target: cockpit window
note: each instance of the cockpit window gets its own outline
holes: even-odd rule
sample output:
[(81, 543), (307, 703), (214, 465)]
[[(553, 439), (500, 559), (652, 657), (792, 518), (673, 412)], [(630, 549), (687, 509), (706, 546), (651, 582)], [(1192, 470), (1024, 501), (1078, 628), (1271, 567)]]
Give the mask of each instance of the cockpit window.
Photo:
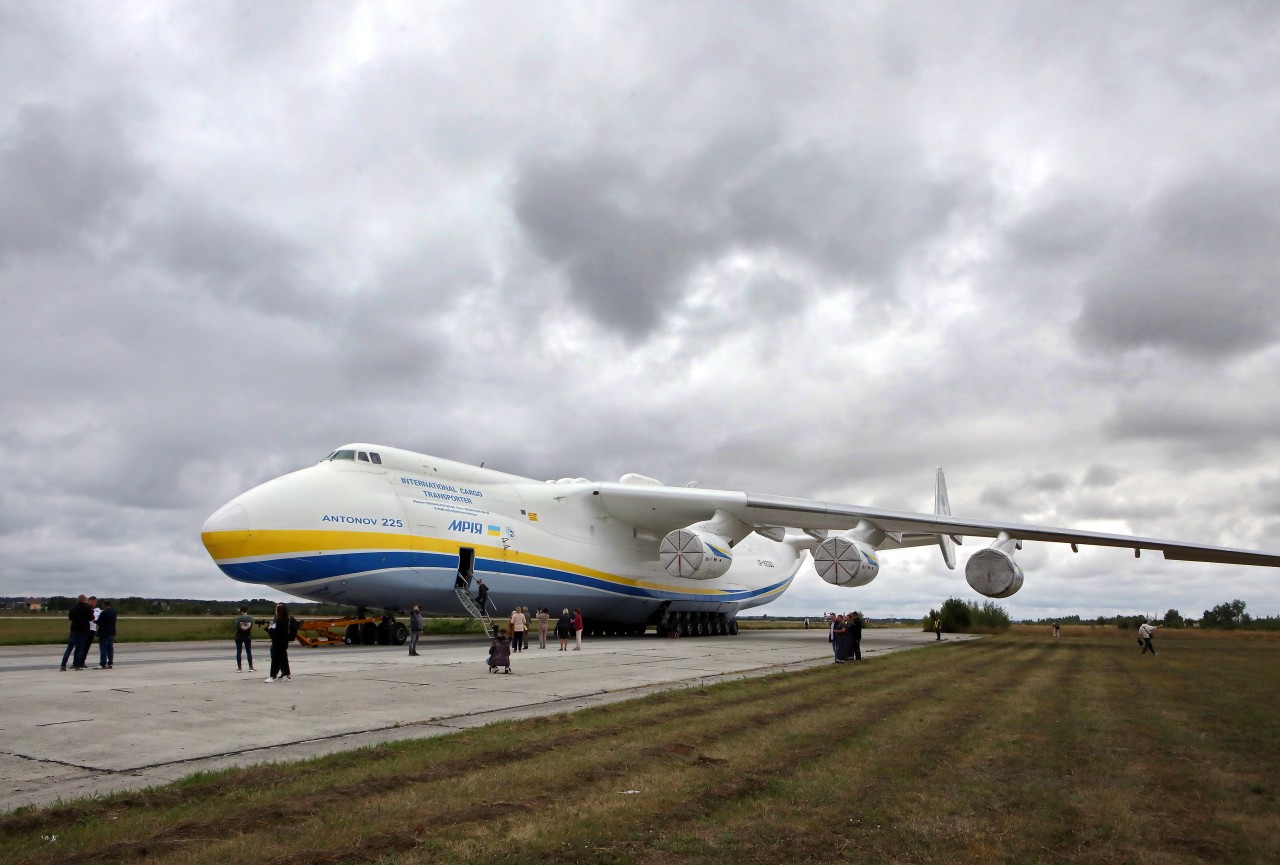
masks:
[(366, 452), (358, 452), (358, 458), (360, 461), (369, 462), (369, 458)]
[(370, 452), (369, 456), (373, 464), (380, 464), (382, 463), (380, 456), (377, 452)]
[(353, 450), (342, 449), (334, 452), (329, 459), (332, 460), (356, 460), (356, 452)]

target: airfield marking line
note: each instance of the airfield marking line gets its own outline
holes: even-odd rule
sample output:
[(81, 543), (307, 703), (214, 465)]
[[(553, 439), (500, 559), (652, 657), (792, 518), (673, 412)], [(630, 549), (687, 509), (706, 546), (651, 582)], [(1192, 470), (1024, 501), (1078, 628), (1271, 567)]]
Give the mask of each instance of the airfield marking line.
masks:
[(0, 754), (33, 763), (57, 765), (87, 771), (108, 774), (115, 774), (118, 770), (109, 769), (45, 757), (36, 757), (12, 751), (4, 750)]

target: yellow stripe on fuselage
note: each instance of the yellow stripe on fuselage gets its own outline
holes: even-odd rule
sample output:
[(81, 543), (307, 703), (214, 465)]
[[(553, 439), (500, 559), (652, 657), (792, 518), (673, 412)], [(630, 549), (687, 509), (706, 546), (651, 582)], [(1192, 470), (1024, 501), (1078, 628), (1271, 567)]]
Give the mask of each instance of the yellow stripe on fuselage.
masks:
[(658, 591), (708, 595), (726, 594), (725, 590), (682, 585), (678, 587), (622, 577), (618, 575), (585, 567), (558, 559), (481, 544), (394, 533), (321, 530), (267, 530), (248, 532), (242, 531), (208, 532), (202, 534), (202, 540), (211, 557), (219, 564), (233, 561), (294, 554), (331, 551), (343, 552), (386, 549), (409, 550), (455, 554), (464, 546), (475, 549), (478, 556), (501, 559), (537, 567), (563, 571), (611, 583)]

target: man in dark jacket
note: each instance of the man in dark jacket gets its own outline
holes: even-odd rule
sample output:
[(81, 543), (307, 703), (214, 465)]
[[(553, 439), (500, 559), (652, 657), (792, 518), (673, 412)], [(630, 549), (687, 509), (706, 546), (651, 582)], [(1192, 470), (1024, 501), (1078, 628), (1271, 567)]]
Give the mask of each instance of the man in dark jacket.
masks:
[(100, 660), (99, 669), (113, 669), (114, 647), (114, 641), (116, 634), (117, 612), (113, 609), (111, 600), (104, 600), (97, 621), (97, 632)]
[[(90, 626), (93, 621), (93, 608), (89, 606), (84, 595), (79, 595), (76, 604), (72, 606), (68, 613), (68, 618), (70, 622), (70, 647), (74, 649), (73, 660), (73, 670), (84, 669), (86, 656), (89, 649), (91, 637), (91, 630)], [(61, 668), (65, 670), (66, 654)]]
[(835, 663), (845, 663), (848, 653), (848, 627), (846, 617), (841, 613), (835, 618), (831, 635)]
[(412, 608), (410, 615), (410, 638), (408, 655), (415, 656), (419, 655), (416, 649), (424, 628), (424, 622), (421, 610), (420, 605), (415, 604)]
[(855, 611), (850, 617), (846, 625), (851, 645), (852, 653), (854, 660), (859, 662), (862, 661), (860, 645), (862, 636), (863, 621), (860, 613)]

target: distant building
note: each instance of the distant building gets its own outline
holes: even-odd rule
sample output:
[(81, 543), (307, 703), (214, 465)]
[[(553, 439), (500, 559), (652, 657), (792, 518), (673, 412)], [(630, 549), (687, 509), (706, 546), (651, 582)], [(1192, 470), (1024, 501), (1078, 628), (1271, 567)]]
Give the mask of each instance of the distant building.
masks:
[(27, 598), (24, 602), (24, 608), (30, 612), (41, 612), (44, 608), (44, 599), (40, 598)]

